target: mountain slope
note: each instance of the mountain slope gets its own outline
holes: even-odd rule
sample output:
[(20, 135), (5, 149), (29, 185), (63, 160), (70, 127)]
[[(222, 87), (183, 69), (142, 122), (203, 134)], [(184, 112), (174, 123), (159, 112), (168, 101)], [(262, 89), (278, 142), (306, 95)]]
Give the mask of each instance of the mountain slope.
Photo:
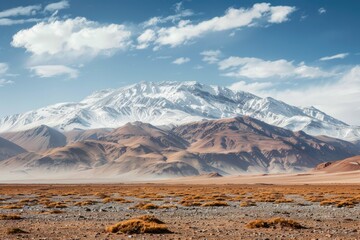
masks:
[(2, 137), (16, 144), (29, 151), (37, 152), (51, 148), (60, 147), (65, 146), (67, 142), (65, 135), (54, 129), (44, 125), (31, 129), (25, 131), (15, 132), (10, 132), (1, 134)]
[(0, 137), (0, 161), (17, 155), (22, 153), (26, 152), (26, 150), (15, 144), (5, 139)]
[(314, 107), (304, 108), (298, 108), (272, 98), (261, 98), (246, 92), (235, 92), (225, 87), (209, 86), (193, 82), (165, 82), (159, 83), (144, 82), (113, 90), (107, 90), (96, 92), (78, 103), (61, 103), (25, 113), (0, 118), (0, 132), (20, 131), (36, 127), (44, 124), (62, 131), (69, 131), (76, 129), (116, 128), (124, 125), (129, 122), (139, 121), (157, 125), (180, 124), (207, 119), (216, 119), (240, 116), (249, 116), (273, 125), (296, 131), (302, 130), (311, 135), (327, 135), (332, 137), (350, 140), (360, 139), (360, 126), (351, 126), (327, 115)]
[(205, 159), (209, 158), (218, 164), (223, 164), (223, 160), (247, 163), (250, 168), (255, 168), (260, 172), (287, 172), (295, 170), (301, 170), (305, 168), (310, 168), (328, 159), (341, 159), (342, 156), (350, 156), (359, 151), (355, 147), (351, 149), (349, 146), (354, 146), (348, 142), (346, 146), (334, 146), (328, 141), (324, 141), (308, 135), (303, 132), (294, 132), (267, 124), (261, 121), (248, 117), (239, 117), (232, 119), (225, 119), (210, 121), (197, 122), (183, 125), (175, 128), (173, 131), (178, 135), (189, 141), (191, 145), (188, 151), (198, 154)]
[(357, 156), (349, 158), (346, 159), (333, 162), (328, 162), (320, 164), (313, 170), (316, 171), (331, 173), (341, 172), (356, 171), (360, 170), (360, 156)]
[(360, 154), (352, 144), (344, 141), (339, 144), (332, 144), (332, 139), (321, 140), (301, 132), (295, 132), (270, 125), (249, 117), (238, 117), (230, 119), (208, 120), (181, 125), (170, 130), (164, 130), (147, 123), (136, 122), (127, 124), (104, 135), (97, 140), (88, 140), (69, 144), (65, 146), (35, 153), (24, 153), (0, 162), (0, 170), (8, 172), (13, 171), (36, 175), (54, 173), (65, 174), (70, 172), (88, 176), (105, 177), (124, 176), (152, 177), (156, 176), (167, 177), (197, 175), (216, 172), (222, 175), (234, 175), (248, 173), (276, 173), (281, 172), (304, 171), (324, 162), (337, 160)]
[(102, 137), (109, 133), (112, 129), (91, 129), (87, 130), (75, 129), (70, 131), (64, 132), (63, 133), (66, 137), (67, 143), (71, 143), (76, 142), (88, 140), (97, 140)]

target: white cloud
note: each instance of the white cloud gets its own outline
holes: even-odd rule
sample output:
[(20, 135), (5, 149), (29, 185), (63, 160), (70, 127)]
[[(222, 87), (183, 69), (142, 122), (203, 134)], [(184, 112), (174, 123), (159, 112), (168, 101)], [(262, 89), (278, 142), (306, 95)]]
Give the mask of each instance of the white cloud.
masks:
[(319, 14), (322, 15), (320, 14), (324, 14), (328, 11), (324, 8), (322, 7), (318, 9)]
[(0, 87), (2, 87), (6, 85), (12, 84), (15, 82), (13, 81), (4, 79), (0, 79)]
[(149, 27), (157, 25), (160, 21), (161, 23), (161, 17), (153, 17), (148, 20), (143, 23), (144, 27)]
[(163, 17), (159, 16), (153, 17), (143, 23), (143, 26), (146, 27), (150, 27), (169, 22), (173, 22), (174, 23), (180, 20), (185, 17), (189, 17), (193, 15), (194, 15), (193, 11), (189, 9), (183, 9), (182, 2), (181, 2), (174, 4), (175, 12), (176, 14)]
[(49, 4), (46, 7), (45, 5), (44, 11), (53, 12), (64, 9), (69, 8), (70, 6), (69, 2), (67, 0), (63, 0), (61, 1)]
[(181, 57), (176, 59), (171, 63), (179, 65), (186, 63), (190, 61), (190, 58), (185, 57)]
[(270, 82), (256, 82), (248, 83), (244, 81), (239, 81), (241, 82), (237, 82), (230, 85), (229, 88), (234, 91), (243, 91), (252, 93), (256, 93), (263, 90), (268, 89), (274, 85)]
[(289, 14), (296, 10), (295, 9), (294, 7), (284, 6), (273, 6), (275, 7), (271, 7), (271, 15), (269, 20), (267, 20), (271, 23), (281, 23), (289, 20), (288, 18)]
[(0, 75), (2, 75), (6, 73), (8, 71), (9, 67), (7, 63), (0, 63)]
[(27, 16), (34, 15), (41, 9), (41, 5), (33, 5), (29, 6), (22, 6), (5, 10), (4, 11), (0, 11), (0, 18), (14, 17), (19, 16)]
[(219, 61), (219, 57), (221, 53), (221, 51), (219, 50), (206, 50), (208, 51), (204, 51), (199, 54), (203, 56), (202, 60), (207, 63), (212, 64), (217, 63)]
[(241, 57), (236, 57), (232, 56), (219, 62), (219, 70), (228, 71), (223, 75), (233, 77), (245, 77), (255, 79), (263, 79), (275, 77), (285, 78), (287, 77), (310, 78), (328, 77), (334, 75), (333, 73), (325, 72), (320, 69), (321, 68), (308, 66), (303, 62), (295, 66), (294, 63), (283, 59), (272, 61), (268, 61), (261, 59), (257, 58)]
[(12, 84), (15, 82), (13, 81), (4, 79), (0, 79), (0, 87), (2, 87), (6, 85)]
[(0, 18), (0, 26), (7, 26), (19, 24), (29, 23), (34, 22), (38, 22), (42, 20), (37, 18), (21, 19), (16, 19), (4, 18)]
[(326, 84), (312, 85), (305, 87), (297, 87), (290, 89), (260, 91), (256, 94), (270, 96), (294, 105), (303, 106), (308, 106), (312, 105), (332, 115), (333, 116), (351, 124), (360, 125), (360, 64), (352, 68), (340, 77), (338, 81), (332, 82)]
[(137, 39), (138, 42), (137, 49), (144, 49), (148, 47), (149, 43), (155, 39), (155, 33), (152, 29), (148, 29), (144, 31)]
[(70, 78), (77, 78), (78, 76), (78, 70), (62, 65), (38, 65), (40, 66), (35, 66), (28, 68), (38, 76), (42, 78), (47, 78), (59, 76), (63, 75), (67, 75)]
[(343, 59), (349, 55), (349, 53), (341, 53), (339, 54), (334, 55), (330, 56), (326, 56), (319, 59), (320, 61), (324, 61), (336, 59)]
[(118, 50), (125, 49), (129, 46), (131, 33), (125, 26), (116, 24), (102, 25), (96, 22), (87, 20), (86, 18), (78, 17), (74, 19), (58, 20), (47, 22), (41, 22), (28, 29), (23, 29), (15, 34), (11, 43), (13, 47), (24, 48), (35, 56), (42, 56), (64, 58), (72, 57), (73, 58), (84, 56), (88, 57), (103, 54), (110, 54)]
[[(173, 47), (186, 43), (205, 34), (212, 32), (216, 32), (253, 26), (258, 21), (262, 20), (271, 23), (280, 23), (288, 20), (288, 16), (295, 10), (295, 7), (281, 6), (272, 7), (269, 3), (262, 3), (258, 4), (254, 4), (250, 9), (238, 8), (240, 9), (231, 8), (226, 11), (225, 15), (200, 22), (201, 23), (194, 24), (188, 20), (180, 20), (177, 26), (167, 27), (169, 28), (163, 27), (157, 30), (157, 37), (154, 42), (158, 45), (169, 45)], [(156, 22), (153, 19), (152, 22)]]

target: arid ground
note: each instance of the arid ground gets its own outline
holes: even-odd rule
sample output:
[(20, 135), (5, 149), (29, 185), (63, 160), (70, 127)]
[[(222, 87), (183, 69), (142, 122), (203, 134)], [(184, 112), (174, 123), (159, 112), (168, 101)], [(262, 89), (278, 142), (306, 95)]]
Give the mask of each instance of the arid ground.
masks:
[(166, 239), (360, 239), (360, 185), (331, 184), (325, 185), (288, 185), (254, 184), (241, 185), (235, 184), (210, 184), (206, 185), (178, 184), (84, 184), (71, 185), (59, 184), (49, 185), (41, 184), (25, 185), (5, 184), (0, 186), (0, 239)]

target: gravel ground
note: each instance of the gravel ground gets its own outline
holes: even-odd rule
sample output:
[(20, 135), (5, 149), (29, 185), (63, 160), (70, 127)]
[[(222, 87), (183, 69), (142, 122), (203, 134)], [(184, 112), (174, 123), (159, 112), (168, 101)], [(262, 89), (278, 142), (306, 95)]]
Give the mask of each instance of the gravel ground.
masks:
[[(18, 214), (23, 218), (19, 220), (0, 220), (0, 239), (115, 239), (360, 239), (360, 203), (351, 208), (338, 208), (334, 206), (320, 206), (319, 202), (309, 202), (299, 195), (285, 195), (289, 200), (293, 198), (294, 202), (277, 204), (270, 202), (257, 202), (257, 206), (247, 207), (240, 207), (240, 201), (227, 200), (228, 206), (222, 207), (187, 207), (180, 205), (177, 201), (182, 199), (182, 196), (176, 197), (165, 197), (159, 201), (112, 193), (112, 197), (121, 197), (133, 202), (129, 203), (119, 203), (115, 202), (103, 203), (101, 198), (92, 195), (88, 196), (76, 195), (64, 196), (54, 194), (50, 199), (57, 202), (65, 202), (67, 207), (59, 210), (64, 213), (53, 214), (47, 213), (50, 209), (39, 203), (23, 205), (21, 209), (0, 209), (0, 214)], [(109, 233), (104, 230), (106, 226), (144, 214), (151, 214), (164, 221), (173, 233), (169, 234), (136, 234), (132, 235), (120, 233)], [(257, 219), (268, 219), (275, 217), (281, 217), (295, 220), (305, 227), (305, 229), (294, 229), (282, 227), (270, 228), (250, 229), (246, 227), (247, 222)], [(35, 194), (23, 194), (18, 193), (0, 195), (1, 202), (0, 206), (16, 204), (23, 199), (33, 199), (40, 198)], [(144, 210), (138, 209), (131, 209), (134, 205), (145, 200), (158, 205), (172, 204), (177, 208)], [(94, 200), (99, 202), (93, 205), (81, 206), (73, 206), (77, 202), (81, 202), (86, 200)], [(12, 228), (19, 228), (28, 232), (24, 234), (8, 234), (7, 230)], [(360, 186), (355, 188), (359, 190)]]

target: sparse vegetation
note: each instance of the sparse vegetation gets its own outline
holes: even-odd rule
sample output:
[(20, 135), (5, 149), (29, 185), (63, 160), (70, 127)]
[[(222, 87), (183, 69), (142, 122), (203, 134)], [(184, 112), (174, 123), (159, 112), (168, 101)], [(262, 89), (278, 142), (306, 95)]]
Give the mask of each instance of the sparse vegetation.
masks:
[(7, 230), (7, 234), (27, 234), (30, 233), (26, 231), (19, 228), (10, 228), (8, 229)]
[(45, 206), (47, 208), (59, 208), (57, 209), (67, 208), (67, 205), (65, 203), (59, 202), (48, 202), (50, 203), (46, 203)]
[(160, 207), (152, 203), (145, 202), (141, 202), (139, 203), (132, 207), (132, 208), (137, 209), (147, 210), (150, 209), (156, 209)]
[(167, 233), (171, 233), (171, 232), (168, 228), (165, 223), (155, 217), (151, 215), (145, 215), (132, 219), (123, 221), (111, 226), (107, 227), (106, 230), (108, 232), (115, 233), (120, 232), (128, 234), (138, 234), (149, 233), (156, 234)]
[(225, 206), (229, 206), (227, 202), (221, 201), (215, 201), (211, 202), (207, 202), (202, 204), (201, 206), (204, 207), (214, 207)]
[(201, 206), (202, 204), (201, 202), (195, 201), (185, 201), (184, 200), (180, 201), (180, 203), (181, 205), (186, 207), (195, 206)]
[(0, 206), (0, 208), (5, 209), (22, 209), (23, 207), (23, 206), (12, 204), (14, 205), (8, 205)]
[(251, 201), (243, 201), (245, 202), (241, 202), (240, 205), (242, 207), (246, 207), (257, 206), (255, 202)]
[(251, 228), (265, 228), (276, 227), (276, 226), (289, 228), (294, 229), (301, 229), (306, 228), (299, 223), (291, 219), (277, 218), (271, 218), (273, 219), (264, 220), (260, 220), (262, 219), (252, 221), (247, 224), (246, 227)]
[[(252, 234), (252, 228), (264, 228), (266, 232), (277, 234), (287, 234), (282, 228), (299, 229), (307, 226), (324, 230), (328, 226), (334, 227), (333, 223), (316, 215), (316, 210), (327, 206), (329, 213), (332, 217), (341, 216), (348, 208), (355, 207), (351, 212), (357, 210), (360, 199), (360, 187), (356, 185), (297, 185), (293, 186), (263, 185), (213, 185), (209, 186), (197, 185), (155, 185), (151, 184), (113, 185), (83, 185), (77, 186), (55, 185), (46, 188), (40, 185), (25, 186), (21, 185), (13, 188), (4, 185), (0, 186), (0, 197), (4, 199), (0, 204), (0, 219), (4, 225), (0, 227), (1, 232), (6, 234), (7, 227), (24, 227), (27, 222), (32, 223), (40, 218), (45, 219), (52, 224), (55, 218), (58, 225), (49, 225), (55, 232), (57, 227), (68, 229), (59, 219), (63, 220), (82, 221), (87, 223), (99, 218), (105, 223), (114, 216), (115, 209), (120, 212), (119, 216), (129, 219), (107, 228), (107, 232), (114, 232), (131, 234), (138, 233), (149, 233), (166, 232), (167, 226), (163, 223), (153, 224), (152, 220), (141, 217), (132, 218), (132, 213), (141, 211), (127, 209), (132, 208), (155, 212), (159, 216), (171, 217), (169, 228), (180, 226), (193, 235), (205, 229), (204, 235), (213, 234), (216, 239), (230, 229), (234, 229), (235, 234)], [(342, 222), (341, 227), (346, 227), (352, 231), (357, 230), (358, 219), (351, 216), (339, 217)], [(230, 222), (224, 225), (223, 219), (215, 217), (209, 220), (208, 216), (239, 216), (225, 213), (233, 212), (242, 215), (235, 220), (227, 218)], [(191, 238), (178, 229), (179, 235), (171, 235), (172, 238)], [(223, 227), (224, 232), (217, 232), (208, 229), (215, 225)], [(310, 238), (316, 238), (320, 235), (306, 231)], [(238, 227), (239, 219), (250, 223)], [(259, 219), (249, 222), (254, 216), (263, 216)], [(28, 238), (36, 238), (32, 230)], [(105, 232), (101, 232), (99, 239), (105, 238)], [(282, 218), (271, 218), (274, 214)], [(193, 214), (200, 218), (191, 219)], [(239, 207), (251, 207), (247, 209), (240, 209)], [(16, 219), (20, 225), (14, 225)], [(282, 204), (286, 206), (279, 206), (274, 204)], [(72, 214), (74, 209), (77, 214)], [(339, 236), (334, 233), (334, 238)], [(243, 227), (251, 228), (244, 230)], [(299, 236), (294, 234), (294, 238)], [(342, 210), (336, 208), (345, 208)], [(185, 215), (190, 212), (189, 216)]]
[(96, 201), (91, 200), (87, 200), (85, 201), (77, 202), (73, 205), (78, 206), (84, 206), (93, 205), (99, 203)]
[(1, 214), (0, 216), (0, 220), (19, 220), (23, 218), (19, 215), (11, 214)]

